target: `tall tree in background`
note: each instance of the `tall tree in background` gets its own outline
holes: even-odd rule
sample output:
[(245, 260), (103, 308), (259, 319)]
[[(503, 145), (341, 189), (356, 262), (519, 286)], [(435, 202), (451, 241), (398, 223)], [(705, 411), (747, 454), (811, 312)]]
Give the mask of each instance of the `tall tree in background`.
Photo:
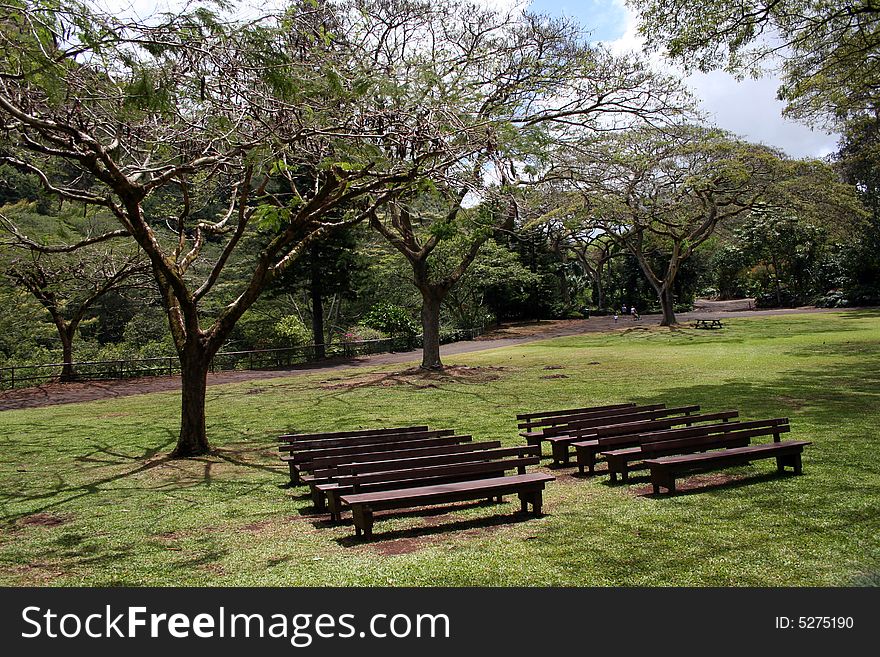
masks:
[[(74, 340), (81, 323), (96, 303), (110, 292), (124, 293), (134, 289), (148, 289), (147, 278), (149, 271), (142, 254), (128, 243), (113, 245), (111, 241), (103, 241), (99, 244), (73, 248), (69, 245), (57, 247), (36, 242), (19, 233), (13, 233), (9, 238), (14, 250), (6, 248), (0, 257), (4, 275), (14, 284), (28, 291), (49, 314), (62, 346), (62, 367), (60, 378), (62, 382), (74, 380), (76, 376), (73, 361)], [(0, 214), (0, 226), (6, 222)]]
[(579, 212), (584, 230), (603, 234), (635, 258), (657, 295), (663, 314), (662, 325), (668, 326), (676, 324), (673, 290), (681, 266), (713, 233), (718, 224), (745, 214), (758, 205), (772, 186), (779, 182), (783, 174), (781, 156), (767, 148), (740, 142), (719, 131), (687, 126), (673, 131), (635, 130), (615, 134), (595, 145), (591, 157), (580, 156), (571, 170), (571, 180), (578, 192), (571, 197)]
[(629, 5), (640, 12), (640, 29), (650, 47), (663, 50), (667, 55), (691, 68), (707, 71), (722, 67), (734, 73), (758, 75), (769, 67), (781, 64), (782, 84), (777, 94), (787, 104), (785, 112), (790, 116), (817, 125), (832, 123), (850, 116), (874, 112), (880, 105), (880, 3), (874, 0), (706, 0), (699, 2), (688, 0), (627, 0)]
[[(375, 50), (380, 66), (419, 82), (410, 89), (419, 99), (419, 117), (427, 126), (436, 121), (471, 129), (450, 139), (449, 149), (458, 155), (447, 169), (437, 169), (424, 186), (408, 191), (372, 214), (371, 223), (411, 264), (414, 284), (422, 296), (423, 369), (442, 369), (439, 346), (441, 304), (477, 256), (482, 245), (498, 231), (513, 229), (517, 216), (516, 189), (534, 183), (546, 168), (554, 146), (578, 134), (611, 130), (626, 122), (645, 121), (663, 122), (677, 115), (684, 103), (677, 82), (652, 72), (636, 57), (617, 57), (589, 45), (581, 29), (572, 23), (517, 12), (503, 13), (466, 3), (408, 2), (395, 4), (397, 21), (387, 21), (390, 47)], [(421, 135), (406, 144), (389, 144), (388, 156), (406, 162), (437, 146), (430, 139)], [(385, 103), (390, 111), (411, 105), (391, 97)], [(444, 241), (451, 242), (441, 258), (432, 256)], [(399, 120), (395, 111), (388, 121)]]
[[(310, 2), (295, 3), (283, 15), (240, 23), (200, 7), (151, 20), (132, 20), (106, 15), (87, 2), (58, 5), (47, 0), (16, 0), (0, 6), (0, 163), (39, 178), (45, 190), (56, 198), (97, 207), (114, 217), (121, 227), (112, 233), (133, 240), (145, 253), (164, 304), (182, 370), (181, 431), (173, 455), (184, 457), (209, 451), (205, 414), (206, 375), (212, 358), (237, 322), (266, 286), (322, 234), (336, 226), (358, 221), (383, 203), (388, 193), (422, 175), (445, 156), (445, 134), (431, 135), (415, 115), (402, 114), (394, 125), (384, 122), (385, 108), (372, 102), (367, 92), (375, 86), (394, 87), (360, 44), (345, 37), (371, 21), (372, 2), (353, 2), (358, 12), (341, 3)], [(438, 145), (404, 162), (383, 157), (379, 141), (406, 142), (414, 132)], [(193, 212), (194, 197), (216, 198), (226, 203), (224, 212), (205, 216)], [(163, 194), (174, 201), (171, 216), (150, 215), (150, 198)], [(229, 262), (250, 261), (244, 282), (230, 282), (223, 276)], [(288, 184), (289, 192), (284, 197), (269, 193), (273, 180)], [(260, 246), (243, 255), (239, 246), (256, 241)], [(304, 171), (314, 183), (307, 187), (298, 184)], [(213, 309), (207, 322), (203, 309)]]
[(848, 240), (846, 256), (850, 278), (851, 296), (855, 302), (860, 304), (877, 303), (880, 298), (880, 114), (875, 113), (851, 119), (845, 125), (840, 144), (840, 149), (836, 155), (837, 165), (845, 180), (854, 186), (868, 213), (865, 223), (858, 228), (858, 232)]

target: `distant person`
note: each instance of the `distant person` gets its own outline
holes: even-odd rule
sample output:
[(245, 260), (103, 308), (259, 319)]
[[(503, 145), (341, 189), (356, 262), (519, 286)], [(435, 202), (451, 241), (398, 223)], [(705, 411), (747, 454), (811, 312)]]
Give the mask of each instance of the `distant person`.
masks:
[(618, 320), (618, 315), (616, 312), (613, 317), (614, 322), (616, 323)]
[(623, 304), (621, 308), (621, 315), (624, 316), (628, 314), (628, 308), (626, 304)]
[(636, 321), (640, 319), (640, 316), (637, 311), (635, 306), (632, 306), (630, 310), (633, 320)]

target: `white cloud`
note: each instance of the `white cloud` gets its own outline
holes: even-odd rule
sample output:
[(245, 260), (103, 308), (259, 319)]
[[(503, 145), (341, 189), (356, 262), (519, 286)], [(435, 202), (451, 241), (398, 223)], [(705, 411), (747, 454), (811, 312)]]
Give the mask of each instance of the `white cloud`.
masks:
[[(718, 126), (752, 141), (779, 148), (794, 157), (823, 157), (836, 150), (837, 135), (811, 130), (808, 126), (785, 119), (782, 115), (784, 104), (775, 97), (780, 80), (771, 74), (758, 80), (748, 79), (740, 81), (724, 71), (715, 71), (707, 74), (697, 73), (685, 77), (686, 82), (700, 102), (700, 109)], [(615, 0), (618, 9), (626, 15), (624, 33), (618, 38), (605, 44), (614, 52), (620, 54), (626, 52), (643, 50), (644, 42), (637, 32), (637, 15), (620, 0)], [(665, 70), (676, 69), (658, 55), (652, 55), (651, 59), (659, 67)]]

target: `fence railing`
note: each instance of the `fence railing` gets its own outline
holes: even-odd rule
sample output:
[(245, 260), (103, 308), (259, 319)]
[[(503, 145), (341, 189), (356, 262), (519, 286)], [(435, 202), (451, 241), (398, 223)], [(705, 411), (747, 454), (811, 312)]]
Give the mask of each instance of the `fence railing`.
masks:
[[(148, 376), (172, 376), (180, 373), (180, 362), (177, 356), (137, 358), (103, 361), (85, 361), (72, 363), (74, 375), (71, 381), (84, 381), (126, 379)], [(305, 345), (296, 347), (224, 352), (217, 352), (211, 363), (211, 371), (275, 369), (319, 361), (317, 345)], [(421, 335), (348, 342), (331, 343), (324, 345), (325, 358), (349, 357), (411, 350), (421, 346)], [(64, 363), (21, 365), (0, 367), (0, 389), (22, 388), (60, 381)], [(470, 329), (463, 329), (444, 333), (440, 342), (446, 343), (454, 341), (471, 340), (483, 333), (484, 327)]]

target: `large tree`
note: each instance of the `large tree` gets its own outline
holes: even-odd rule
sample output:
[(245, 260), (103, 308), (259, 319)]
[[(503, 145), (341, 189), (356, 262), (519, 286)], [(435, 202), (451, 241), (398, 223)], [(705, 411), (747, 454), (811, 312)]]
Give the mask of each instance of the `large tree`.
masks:
[(74, 366), (74, 341), (80, 325), (98, 301), (111, 292), (124, 294), (132, 290), (148, 290), (147, 280), (148, 268), (143, 254), (136, 246), (119, 238), (89, 244), (87, 236), (79, 244), (58, 246), (34, 240), (25, 235), (0, 212), (0, 258), (2, 273), (15, 285), (27, 291), (49, 314), (62, 346), (62, 368), (59, 379), (63, 382), (77, 378)]
[[(422, 369), (442, 369), (439, 347), (440, 309), (450, 290), (459, 282), (487, 240), (500, 230), (512, 230), (517, 220), (517, 188), (534, 184), (547, 167), (552, 147), (586, 131), (595, 133), (617, 128), (626, 121), (662, 122), (677, 114), (684, 102), (677, 82), (652, 71), (636, 56), (618, 57), (589, 44), (579, 25), (516, 11), (505, 13), (465, 3), (401, 2), (396, 7), (409, 7), (387, 24), (395, 48), (377, 49), (377, 59), (383, 67), (420, 82), (411, 88), (424, 108), (419, 117), (427, 125), (437, 120), (469, 130), (449, 143), (457, 158), (444, 170), (436, 169), (424, 186), (408, 191), (372, 214), (371, 223), (410, 263), (413, 283), (422, 297), (421, 319), (423, 335)], [(404, 164), (435, 146), (428, 135), (418, 135), (406, 145), (393, 144), (387, 153)], [(438, 259), (433, 256), (445, 240), (454, 241), (455, 259), (448, 248)], [(386, 101), (390, 110), (409, 105), (396, 98)]]
[(851, 190), (835, 180), (830, 168), (818, 162), (790, 161), (773, 149), (744, 142), (720, 131), (698, 127), (686, 126), (661, 132), (649, 129), (620, 132), (591, 146), (592, 154), (580, 153), (571, 165), (572, 205), (581, 227), (606, 236), (635, 258), (656, 293), (662, 309), (662, 325), (675, 325), (674, 285), (683, 264), (724, 223), (768, 207), (811, 208), (816, 212), (829, 212), (836, 207), (843, 213), (853, 210)]
[(880, 107), (880, 3), (876, 0), (702, 0), (627, 0), (628, 4), (640, 12), (640, 29), (650, 47), (657, 48), (689, 67), (705, 71), (723, 67), (734, 73), (758, 74), (772, 67), (781, 65), (782, 84), (777, 94), (787, 103), (786, 114), (814, 124), (823, 124)]
[[(174, 456), (198, 455), (209, 450), (205, 414), (206, 375), (212, 358), (261, 291), (317, 238), (334, 227), (357, 221), (383, 203), (387, 194), (446, 159), (445, 136), (456, 127), (438, 123), (424, 124), (414, 112), (400, 112), (392, 124), (371, 90), (379, 86), (390, 95), (398, 82), (371, 59), (372, 45), (385, 41), (375, 17), (382, 0), (341, 3), (308, 0), (294, 3), (283, 14), (244, 22), (223, 18), (201, 7), (141, 21), (106, 15), (87, 2), (59, 5), (48, 0), (12, 0), (0, 6), (0, 163), (38, 177), (46, 191), (60, 199), (104, 208), (120, 225), (106, 237), (125, 236), (143, 249), (162, 298), (182, 368), (181, 430)], [(383, 144), (404, 144), (415, 133), (436, 143), (405, 162), (383, 156)], [(231, 261), (247, 275), (238, 283), (225, 275)], [(370, 44), (355, 35), (373, 34)], [(437, 124), (447, 133), (430, 133)]]

